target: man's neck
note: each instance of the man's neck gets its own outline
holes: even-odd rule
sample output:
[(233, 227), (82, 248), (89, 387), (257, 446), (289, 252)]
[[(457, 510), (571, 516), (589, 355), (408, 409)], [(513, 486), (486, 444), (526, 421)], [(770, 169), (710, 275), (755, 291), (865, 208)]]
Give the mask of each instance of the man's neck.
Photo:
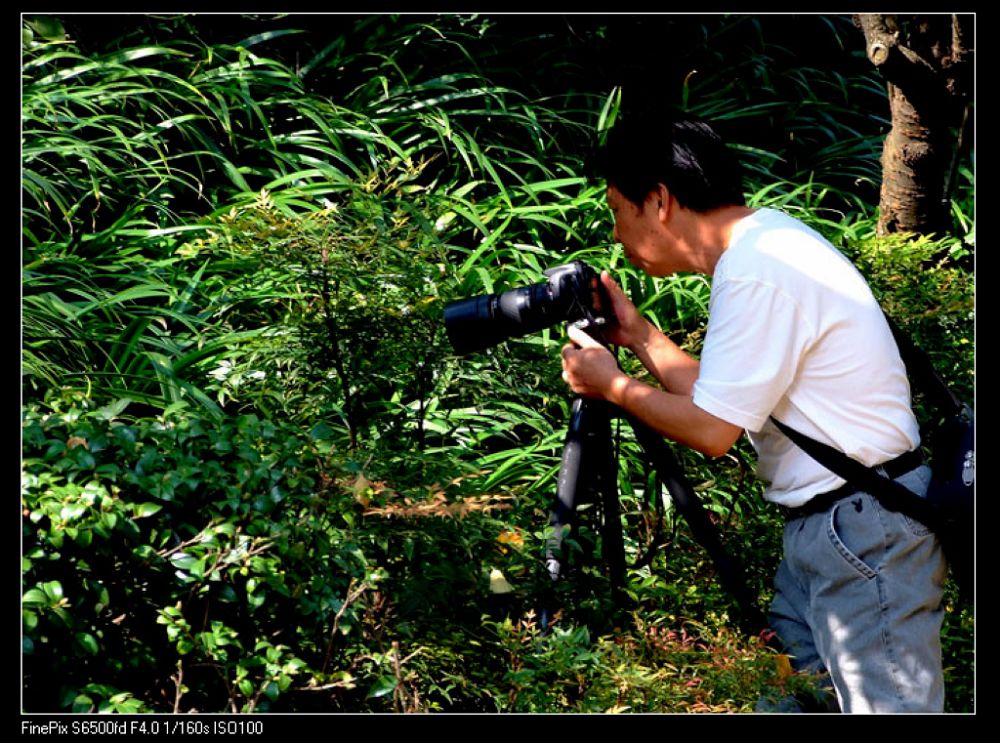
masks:
[(704, 213), (686, 211), (685, 231), (688, 253), (692, 266), (692, 270), (709, 275), (713, 275), (718, 262), (730, 245), (733, 229), (738, 222), (755, 212), (757, 210), (741, 205), (733, 205), (720, 208)]

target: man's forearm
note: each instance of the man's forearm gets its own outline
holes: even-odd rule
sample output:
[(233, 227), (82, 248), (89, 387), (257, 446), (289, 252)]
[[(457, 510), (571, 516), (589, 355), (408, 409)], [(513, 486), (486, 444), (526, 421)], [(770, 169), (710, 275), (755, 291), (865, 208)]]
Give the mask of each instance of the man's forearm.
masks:
[(651, 323), (647, 322), (647, 331), (644, 337), (630, 349), (667, 391), (680, 395), (689, 396), (693, 394), (693, 387), (699, 372), (699, 361), (684, 351)]
[(692, 396), (663, 391), (620, 373), (613, 381), (607, 391), (607, 399), (666, 437), (714, 457), (723, 455), (742, 434), (742, 429), (714, 416), (693, 404)]

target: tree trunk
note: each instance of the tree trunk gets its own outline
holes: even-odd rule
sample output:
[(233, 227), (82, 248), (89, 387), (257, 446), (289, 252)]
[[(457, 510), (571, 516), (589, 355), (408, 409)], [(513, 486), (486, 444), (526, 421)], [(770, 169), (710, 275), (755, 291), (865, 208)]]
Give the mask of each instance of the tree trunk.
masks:
[(951, 224), (950, 205), (952, 180), (964, 140), (968, 139), (968, 110), (972, 87), (972, 37), (974, 16), (968, 15), (904, 16), (865, 14), (854, 16), (865, 35), (867, 56), (882, 72), (888, 83), (892, 128), (885, 140), (882, 157), (883, 175), (878, 233), (909, 232), (928, 234), (949, 232)]

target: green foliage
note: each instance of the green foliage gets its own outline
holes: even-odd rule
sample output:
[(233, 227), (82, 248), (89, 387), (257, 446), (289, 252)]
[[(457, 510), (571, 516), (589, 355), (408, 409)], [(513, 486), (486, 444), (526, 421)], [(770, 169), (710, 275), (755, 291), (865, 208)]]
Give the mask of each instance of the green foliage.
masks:
[[(103, 710), (130, 695), (143, 710), (248, 711), (274, 709), (280, 698), (324, 687), (346, 695), (359, 684), (375, 683), (385, 669), (367, 663), (355, 644), (382, 643), (387, 615), (399, 612), (402, 636), (418, 636), (429, 617), (458, 619), (481, 599), (481, 560), (501, 527), (487, 515), (504, 503), (477, 496), (463, 500), (438, 489), (431, 497), (387, 492), (385, 484), (367, 481), (353, 460), (340, 460), (328, 450), (330, 444), (293, 426), (246, 415), (216, 423), (187, 414), (131, 421), (77, 399), (26, 411), (23, 431), (24, 599), (26, 707), (38, 709), (48, 688), (67, 704)], [(414, 513), (426, 515), (426, 520), (396, 521)]]
[[(572, 576), (553, 589), (540, 563), (569, 406), (556, 351), (562, 341), (557, 327), (460, 360), (442, 334), (441, 308), (452, 299), (540, 282), (545, 268), (579, 258), (612, 271), (643, 312), (689, 352), (701, 348), (710, 287), (704, 276), (652, 278), (627, 265), (611, 233), (602, 185), (588, 179), (583, 154), (635, 91), (594, 63), (646, 33), (676, 41), (665, 90), (687, 109), (718, 119), (748, 162), (750, 202), (789, 210), (846, 247), (888, 306), (964, 392), (971, 392), (971, 169), (960, 166), (954, 211), (966, 243), (874, 239), (870, 194), (877, 179), (881, 89), (868, 65), (852, 65), (847, 19), (818, 17), (803, 37), (840, 47), (839, 64), (823, 67), (791, 36), (776, 44), (779, 27), (749, 16), (627, 18), (520, 16), (225, 16), (77, 16), (25, 19), (22, 72), (23, 231), (22, 586), (24, 708), (29, 711), (209, 712), (320, 711), (749, 711), (759, 695), (809, 692), (816, 680), (794, 676), (755, 638), (736, 637), (713, 568), (668, 504), (660, 526), (649, 507), (660, 496), (627, 429), (617, 435), (626, 553), (631, 564), (659, 540), (652, 562), (627, 571), (632, 612), (613, 614), (595, 526), (587, 515), (572, 537)], [(720, 462), (684, 450), (676, 453), (764, 603), (780, 549), (780, 515), (761, 502), (746, 443)], [(958, 609), (945, 618), (950, 710), (971, 707), (971, 616)], [(534, 613), (550, 599), (562, 610), (544, 633)]]
[[(258, 698), (221, 691), (236, 688), (249, 672), (238, 659), (247, 646), (258, 652), (276, 635), (263, 630), (283, 611), (279, 600), (268, 595), (287, 597), (309, 571), (286, 578), (277, 567), (299, 537), (315, 540), (298, 518), (278, 527), (269, 516), (315, 476), (305, 470), (300, 443), (284, 438), (275, 427), (247, 416), (217, 428), (190, 416), (125, 422), (106, 409), (92, 410), (82, 401), (44, 413), (27, 413), (24, 424), (25, 586), (25, 629), (33, 650), (26, 655), (26, 676), (32, 688), (58, 687), (60, 699), (72, 698), (75, 710), (87, 700), (99, 709), (125, 689), (137, 696), (145, 709), (176, 709), (190, 688), (199, 706), (213, 703), (209, 690), (221, 696), (214, 709), (253, 708)], [(214, 667), (217, 678), (201, 685), (190, 680), (202, 662)], [(287, 683), (270, 667), (253, 671), (254, 683)], [(278, 437), (278, 450), (264, 450), (262, 444)], [(65, 585), (65, 594), (45, 589)], [(81, 658), (66, 651), (75, 646)], [(333, 577), (330, 591), (340, 585)]]
[(592, 638), (586, 627), (556, 627), (550, 632), (542, 634), (531, 614), (519, 620), (488, 623), (508, 658), (506, 699), (496, 701), (502, 711), (543, 712), (556, 708), (579, 712), (751, 712), (760, 695), (814, 694), (815, 679), (789, 675), (782, 661), (763, 648), (759, 641), (737, 638), (725, 629), (713, 630), (697, 624), (687, 624), (676, 629), (657, 623), (647, 623), (635, 614), (635, 627), (628, 633)]
[(887, 313), (931, 358), (936, 369), (960, 397), (971, 402), (974, 396), (974, 350), (975, 292), (974, 276), (964, 266), (971, 257), (972, 249), (968, 243), (953, 238), (939, 239), (907, 234), (849, 242), (845, 250), (869, 281)]

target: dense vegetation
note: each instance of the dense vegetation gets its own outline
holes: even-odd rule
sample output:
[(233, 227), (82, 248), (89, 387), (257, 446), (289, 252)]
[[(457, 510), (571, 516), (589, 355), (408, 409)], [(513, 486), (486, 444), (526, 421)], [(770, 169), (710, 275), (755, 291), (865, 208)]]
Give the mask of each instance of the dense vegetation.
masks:
[[(455, 298), (538, 282), (544, 269), (577, 258), (614, 271), (643, 311), (686, 348), (698, 352), (710, 284), (696, 275), (653, 280), (630, 268), (613, 242), (601, 184), (586, 177), (586, 148), (614, 119), (621, 103), (651, 84), (652, 49), (671, 49), (655, 84), (672, 103), (715, 120), (747, 161), (750, 203), (785, 208), (824, 232), (862, 267), (889, 308), (968, 398), (973, 395), (972, 173), (964, 162), (953, 201), (954, 234), (916, 240), (873, 236), (886, 97), (847, 18), (762, 16), (557, 17), (389, 16), (85, 16), (25, 19), (22, 92), (22, 441), (23, 709), (29, 711), (749, 711), (760, 694), (808, 693), (813, 680), (791, 676), (760, 639), (739, 635), (710, 562), (667, 507), (664, 550), (628, 574), (629, 611), (611, 612), (607, 581), (584, 524), (574, 572), (558, 585), (558, 621), (542, 633), (536, 613), (546, 589), (541, 562), (569, 400), (558, 373), (559, 327), (465, 358), (451, 354), (442, 326), (442, 306)], [(735, 454), (715, 461), (676, 451), (765, 605), (778, 555), (781, 515), (762, 502), (744, 442)], [(951, 599), (944, 632), (950, 711), (972, 710), (972, 612)], [(652, 492), (627, 431), (620, 432), (620, 482), (629, 557), (645, 551)]]

